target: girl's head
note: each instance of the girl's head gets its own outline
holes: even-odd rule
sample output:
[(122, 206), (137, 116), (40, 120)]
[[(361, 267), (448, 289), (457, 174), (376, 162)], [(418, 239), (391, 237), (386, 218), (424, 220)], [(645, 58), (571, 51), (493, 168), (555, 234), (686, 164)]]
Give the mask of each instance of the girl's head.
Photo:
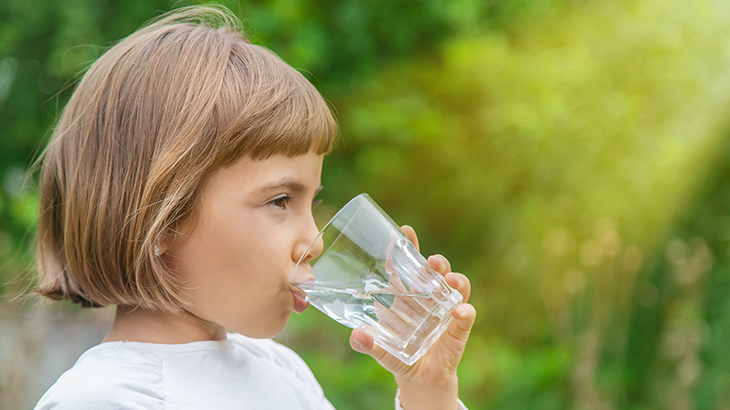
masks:
[(53, 299), (68, 299), (86, 306), (127, 305), (173, 312), (186, 306), (186, 278), (179, 277), (161, 255), (156, 255), (154, 247), (172, 243), (192, 227), (200, 213), (199, 203), (209, 179), (217, 172), (240, 162), (325, 154), (331, 149), (337, 128), (328, 106), (314, 87), (299, 73), (268, 50), (252, 44), (242, 35), (237, 19), (221, 8), (185, 8), (165, 15), (113, 46), (88, 69), (66, 106), (41, 159), (41, 209), (38, 232), (38, 256), (41, 278), (39, 293)]

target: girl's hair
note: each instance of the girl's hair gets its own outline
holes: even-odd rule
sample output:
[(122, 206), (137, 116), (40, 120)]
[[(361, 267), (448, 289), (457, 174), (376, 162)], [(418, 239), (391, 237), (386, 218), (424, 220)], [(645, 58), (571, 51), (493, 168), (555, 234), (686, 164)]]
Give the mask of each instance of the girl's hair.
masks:
[(55, 300), (68, 299), (85, 306), (131, 305), (174, 312), (185, 306), (182, 284), (154, 252), (155, 244), (173, 238), (178, 227), (192, 216), (207, 175), (245, 155), (258, 160), (277, 154), (295, 156), (312, 152), (323, 154), (330, 151), (337, 132), (335, 121), (327, 104), (311, 83), (270, 51), (247, 41), (237, 18), (224, 8), (198, 6), (179, 9), (158, 18), (110, 48), (87, 70), (63, 112), (40, 161), (40, 211), (37, 242), (40, 282), (37, 293)]

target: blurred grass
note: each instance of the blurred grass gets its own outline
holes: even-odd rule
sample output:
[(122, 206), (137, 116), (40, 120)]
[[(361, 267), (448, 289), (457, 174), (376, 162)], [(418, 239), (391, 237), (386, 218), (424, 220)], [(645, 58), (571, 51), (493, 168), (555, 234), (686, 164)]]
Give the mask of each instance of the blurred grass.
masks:
[[(423, 254), (442, 253), (473, 281), (472, 300), (480, 314), (460, 369), (461, 396), (471, 409), (720, 409), (730, 407), (730, 357), (724, 348), (730, 337), (728, 262), (730, 146), (726, 116), (730, 94), (730, 5), (720, 0), (546, 1), (481, 2), (476, 0), (407, 2), (323, 1), (280, 0), (224, 3), (245, 17), (254, 40), (269, 46), (309, 76), (336, 108), (344, 137), (325, 162), (322, 222), (350, 197), (366, 191), (398, 221), (418, 230)], [(13, 280), (31, 260), (27, 250), (37, 202), (33, 189), (21, 190), (25, 169), (56, 111), (55, 102), (42, 103), (97, 54), (106, 41), (124, 36), (148, 18), (172, 5), (168, 2), (75, 2), (62, 5), (6, 0), (0, 8), (0, 98), (0, 173), (3, 177), (0, 204), (0, 278), (8, 295), (28, 283)], [(349, 351), (347, 330), (314, 311), (293, 317), (281, 339), (304, 356), (335, 406), (340, 409), (391, 408), (394, 390), (393, 379), (370, 359)], [(68, 93), (58, 95), (59, 106)]]

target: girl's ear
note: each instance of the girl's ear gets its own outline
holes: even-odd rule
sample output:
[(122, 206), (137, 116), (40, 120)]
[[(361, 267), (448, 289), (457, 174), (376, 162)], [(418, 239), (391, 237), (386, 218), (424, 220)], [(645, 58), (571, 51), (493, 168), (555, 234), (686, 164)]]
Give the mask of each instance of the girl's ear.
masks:
[(158, 242), (154, 244), (153, 249), (155, 256), (161, 256), (167, 252), (171, 247), (174, 240), (174, 235), (167, 234), (162, 237)]
[(153, 250), (156, 256), (161, 256), (172, 249), (175, 245), (176, 241), (184, 240), (195, 227), (196, 223), (196, 216), (193, 214), (185, 219), (182, 223), (173, 227), (168, 227), (162, 236), (154, 246)]
[(170, 249), (172, 238), (168, 235), (163, 239), (158, 242), (158, 243), (154, 245), (153, 250), (154, 248), (154, 253), (157, 257), (162, 255)]

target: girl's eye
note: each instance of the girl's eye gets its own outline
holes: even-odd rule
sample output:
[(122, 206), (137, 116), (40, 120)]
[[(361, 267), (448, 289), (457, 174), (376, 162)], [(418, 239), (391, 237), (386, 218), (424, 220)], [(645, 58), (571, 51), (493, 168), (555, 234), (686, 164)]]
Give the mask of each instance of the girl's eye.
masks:
[(280, 196), (272, 199), (269, 203), (271, 205), (277, 208), (284, 209), (286, 209), (288, 204), (293, 198), (288, 196), (289, 195), (282, 195)]

